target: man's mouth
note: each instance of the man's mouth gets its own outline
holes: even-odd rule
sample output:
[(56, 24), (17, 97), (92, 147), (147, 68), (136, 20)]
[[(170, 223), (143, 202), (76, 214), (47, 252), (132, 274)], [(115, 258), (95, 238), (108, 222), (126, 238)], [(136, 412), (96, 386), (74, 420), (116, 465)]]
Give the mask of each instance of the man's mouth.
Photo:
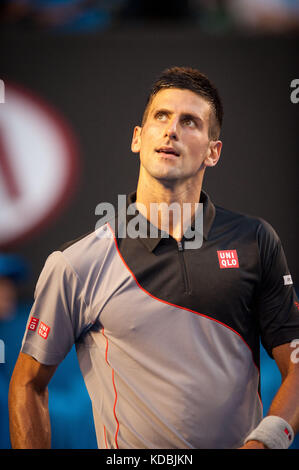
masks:
[(175, 148), (165, 146), (157, 149), (155, 151), (162, 155), (160, 156), (173, 157), (178, 157), (180, 156), (179, 152), (174, 149)]

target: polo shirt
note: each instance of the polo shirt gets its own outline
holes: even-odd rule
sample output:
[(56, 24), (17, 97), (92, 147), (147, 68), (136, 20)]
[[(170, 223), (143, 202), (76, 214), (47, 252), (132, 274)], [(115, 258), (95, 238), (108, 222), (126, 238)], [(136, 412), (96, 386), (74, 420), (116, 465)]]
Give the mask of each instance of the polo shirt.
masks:
[[(36, 286), (34, 304), (29, 316), (21, 350), (44, 364), (60, 364), (75, 342), (80, 367), (91, 399), (99, 448), (162, 448), (239, 448), (248, 434), (262, 419), (262, 404), (260, 395), (259, 358), (260, 338), (270, 357), (274, 347), (299, 337), (299, 318), (298, 305), (280, 240), (271, 226), (261, 219), (229, 211), (213, 204), (207, 194), (202, 191), (200, 201), (203, 205), (203, 244), (197, 249), (185, 249), (185, 239), (180, 243), (160, 232), (153, 238), (146, 237), (150, 223), (144, 218), (145, 234), (140, 237), (120, 237), (116, 218), (77, 240), (67, 243), (48, 257)], [(133, 192), (128, 198), (128, 205), (135, 201), (136, 196)], [(132, 216), (127, 216), (124, 223), (129, 224)]]

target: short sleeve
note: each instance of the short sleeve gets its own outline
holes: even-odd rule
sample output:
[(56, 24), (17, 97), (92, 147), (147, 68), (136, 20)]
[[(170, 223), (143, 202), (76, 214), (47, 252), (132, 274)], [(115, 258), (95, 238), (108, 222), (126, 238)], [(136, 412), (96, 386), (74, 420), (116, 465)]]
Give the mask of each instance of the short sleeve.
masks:
[(34, 302), (27, 323), (26, 328), (21, 347), (21, 351), (30, 355), (40, 362), (47, 365), (52, 365), (60, 363), (70, 350), (83, 331), (89, 327), (88, 314), (88, 308), (85, 302), (81, 283), (76, 273), (68, 262), (63, 253), (59, 251), (55, 251), (48, 257), (37, 282), (34, 297)]
[(257, 308), (261, 339), (261, 342), (271, 358), (273, 358), (272, 351), (273, 348), (282, 344), (290, 342), (294, 339), (299, 338), (299, 315), (298, 302), (282, 245), (278, 236), (272, 227), (267, 222), (262, 221), (258, 231), (258, 242), (260, 255), (261, 271), (261, 276), (257, 299)]

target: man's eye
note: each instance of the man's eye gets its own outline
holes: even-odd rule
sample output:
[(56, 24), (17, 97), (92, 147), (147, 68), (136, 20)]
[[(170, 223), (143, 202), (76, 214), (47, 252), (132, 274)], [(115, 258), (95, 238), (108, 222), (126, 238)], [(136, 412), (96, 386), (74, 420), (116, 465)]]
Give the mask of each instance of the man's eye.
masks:
[(162, 121), (166, 119), (167, 117), (166, 113), (162, 112), (158, 112), (155, 117), (157, 117), (155, 118)]
[(186, 118), (185, 120), (184, 118), (183, 124), (187, 126), (188, 127), (194, 127), (195, 125), (195, 124), (194, 120), (190, 118)]

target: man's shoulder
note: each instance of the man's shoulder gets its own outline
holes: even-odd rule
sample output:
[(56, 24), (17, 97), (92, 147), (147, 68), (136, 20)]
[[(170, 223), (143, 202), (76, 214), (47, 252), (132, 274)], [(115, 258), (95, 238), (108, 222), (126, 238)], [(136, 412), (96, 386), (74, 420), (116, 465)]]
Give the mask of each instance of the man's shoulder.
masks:
[(106, 226), (104, 226), (97, 230), (92, 230), (60, 245), (51, 255), (53, 257), (56, 253), (57, 261), (72, 268), (77, 274), (82, 272), (86, 273), (92, 265), (96, 270), (102, 262), (113, 239), (113, 236)]
[(89, 250), (93, 250), (96, 244), (97, 249), (99, 248), (99, 244), (101, 240), (109, 238), (109, 239), (113, 238), (112, 231), (108, 229), (109, 225), (106, 223), (96, 229), (91, 230), (83, 234), (72, 240), (65, 242), (59, 246), (56, 250), (61, 252), (67, 256), (70, 252), (79, 252), (84, 251), (85, 254)]
[(244, 231), (249, 234), (252, 233), (256, 238), (260, 239), (266, 237), (273, 239), (278, 240), (279, 238), (275, 230), (271, 224), (261, 216), (253, 215), (241, 212), (231, 210), (215, 204), (216, 213), (215, 220), (215, 228), (222, 228), (225, 226), (230, 227), (235, 227), (240, 233)]
[[(65, 251), (72, 246), (78, 244), (81, 240), (83, 244), (83, 242), (94, 233), (94, 230), (90, 230), (90, 231), (83, 234), (82, 234), (74, 239), (67, 241), (62, 244), (58, 247), (57, 247), (56, 251), (64, 252)], [(76, 246), (80, 249), (81, 244), (80, 244)]]
[(261, 224), (264, 220), (260, 217), (237, 211), (232, 210), (219, 205), (215, 204), (216, 216), (216, 221), (218, 224), (227, 223), (232, 223), (248, 225), (253, 226), (257, 226)]

